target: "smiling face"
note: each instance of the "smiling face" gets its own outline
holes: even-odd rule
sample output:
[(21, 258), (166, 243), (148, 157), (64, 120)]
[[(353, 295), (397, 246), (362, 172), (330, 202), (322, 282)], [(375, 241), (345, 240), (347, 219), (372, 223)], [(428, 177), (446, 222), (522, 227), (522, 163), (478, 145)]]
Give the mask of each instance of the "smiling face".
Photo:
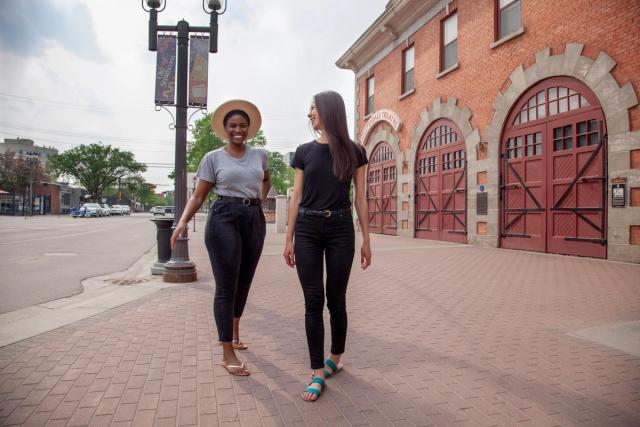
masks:
[(316, 107), (315, 101), (313, 101), (311, 105), (310, 110), (308, 114), (308, 118), (309, 118), (313, 129), (316, 131), (321, 131), (324, 127), (319, 113)]
[(239, 114), (234, 114), (229, 117), (224, 125), (227, 136), (228, 141), (233, 144), (242, 145), (247, 138), (249, 126), (249, 122), (247, 120), (243, 115)]

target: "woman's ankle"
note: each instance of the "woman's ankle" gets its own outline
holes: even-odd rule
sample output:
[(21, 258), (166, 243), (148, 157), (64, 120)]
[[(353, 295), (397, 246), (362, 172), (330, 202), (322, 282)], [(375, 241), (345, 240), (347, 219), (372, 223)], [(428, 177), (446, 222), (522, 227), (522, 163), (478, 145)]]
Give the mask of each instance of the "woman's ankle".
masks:
[(340, 362), (342, 355), (343, 354), (336, 354), (330, 353), (329, 355), (329, 359), (331, 359), (336, 364)]
[(313, 369), (313, 377), (318, 377), (323, 378), (325, 377), (324, 372), (324, 368), (320, 368), (322, 369)]

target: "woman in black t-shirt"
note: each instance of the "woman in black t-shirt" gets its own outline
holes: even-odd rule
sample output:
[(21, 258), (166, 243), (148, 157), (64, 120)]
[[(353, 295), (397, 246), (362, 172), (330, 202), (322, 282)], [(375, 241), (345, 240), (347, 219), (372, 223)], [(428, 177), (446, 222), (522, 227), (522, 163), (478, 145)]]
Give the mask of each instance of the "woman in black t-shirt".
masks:
[[(286, 263), (292, 267), (296, 266), (305, 299), (305, 323), (311, 366), (313, 373), (311, 382), (302, 394), (303, 400), (316, 401), (325, 386), (325, 379), (338, 373), (342, 368), (340, 360), (345, 348), (347, 326), (346, 291), (355, 250), (355, 234), (349, 197), (350, 183), (355, 183), (354, 203), (362, 230), (361, 268), (365, 269), (370, 265), (371, 259), (365, 191), (365, 180), (367, 159), (363, 147), (352, 142), (348, 134), (344, 101), (337, 92), (327, 91), (315, 95), (308, 116), (315, 131), (319, 133), (319, 138), (298, 147), (291, 165), (295, 170), (294, 187), (289, 206), (288, 225), (284, 255)], [(325, 285), (323, 281), (323, 266), (326, 261), (326, 299), (330, 313), (331, 333), (331, 351), (324, 362), (324, 335), (323, 312), (325, 297)]]

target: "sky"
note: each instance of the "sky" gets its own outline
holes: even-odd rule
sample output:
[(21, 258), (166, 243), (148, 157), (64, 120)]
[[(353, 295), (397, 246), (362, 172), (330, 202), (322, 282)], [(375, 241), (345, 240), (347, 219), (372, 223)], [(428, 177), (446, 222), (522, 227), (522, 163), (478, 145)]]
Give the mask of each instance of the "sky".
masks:
[[(32, 139), (39, 146), (50, 146), (62, 151), (84, 144), (100, 142), (134, 152), (137, 161), (147, 164), (146, 181), (158, 185), (157, 191), (169, 190), (173, 185), (167, 176), (173, 168), (175, 132), (169, 128), (172, 118), (165, 110), (155, 111), (154, 100), (156, 53), (148, 50), (148, 14), (142, 10), (140, 0), (49, 0), (0, 0), (0, 140), (19, 137)], [(209, 55), (208, 111), (228, 99), (241, 98), (254, 102), (261, 110), (268, 149), (286, 153), (313, 138), (306, 116), (313, 94), (328, 89), (340, 92), (346, 103), (350, 128), (353, 133), (354, 75), (352, 71), (339, 69), (335, 63), (384, 10), (387, 0), (325, 0), (320, 2), (307, 0), (228, 0), (227, 10), (219, 19), (218, 53)], [(183, 18), (193, 26), (207, 26), (210, 18), (203, 10), (201, 0), (167, 0), (166, 9), (159, 14), (158, 24), (174, 25)], [(197, 111), (190, 123), (203, 115)]]

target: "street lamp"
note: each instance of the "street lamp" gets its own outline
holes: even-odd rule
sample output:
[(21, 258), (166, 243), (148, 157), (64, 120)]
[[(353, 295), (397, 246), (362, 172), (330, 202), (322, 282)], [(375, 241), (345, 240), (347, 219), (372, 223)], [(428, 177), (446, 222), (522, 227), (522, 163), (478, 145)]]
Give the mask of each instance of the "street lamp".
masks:
[[(175, 26), (163, 25), (158, 25), (157, 14), (165, 9), (168, 0), (147, 0), (145, 9), (145, 0), (141, 0), (142, 8), (150, 14), (149, 25), (149, 51), (157, 51), (157, 32), (177, 32), (178, 45), (177, 52), (177, 64), (175, 144), (175, 165), (174, 220), (173, 227), (175, 228), (184, 210), (186, 203), (186, 144), (188, 120), (187, 121), (188, 58), (189, 33), (209, 33), (209, 53), (217, 53), (218, 16), (226, 12), (227, 2), (224, 2), (224, 10), (220, 0), (203, 0), (203, 10), (210, 15), (210, 23), (208, 27), (197, 26), (191, 27), (188, 22), (181, 20)], [(179, 238), (170, 260), (165, 264), (164, 281), (176, 283), (191, 282), (197, 280), (195, 265), (189, 260), (188, 247), (188, 230), (185, 230), (184, 235)]]

